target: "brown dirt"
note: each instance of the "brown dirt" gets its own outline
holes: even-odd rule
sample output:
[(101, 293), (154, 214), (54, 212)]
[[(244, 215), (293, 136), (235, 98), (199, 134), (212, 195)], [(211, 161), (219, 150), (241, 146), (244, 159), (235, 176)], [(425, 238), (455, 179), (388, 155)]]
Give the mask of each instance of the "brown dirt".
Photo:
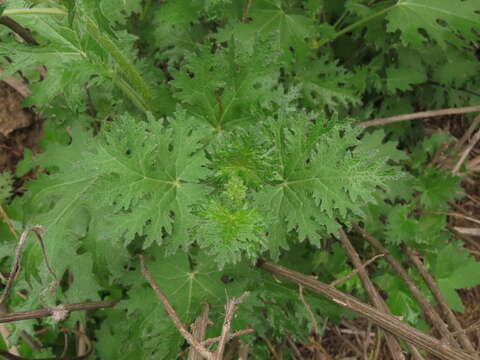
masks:
[(38, 153), (39, 149), (36, 143), (42, 134), (41, 121), (31, 110), (22, 108), (23, 96), (15, 89), (4, 82), (0, 81), (0, 172), (7, 170), (14, 171), (18, 161), (22, 159), (25, 148), (31, 149), (33, 153)]

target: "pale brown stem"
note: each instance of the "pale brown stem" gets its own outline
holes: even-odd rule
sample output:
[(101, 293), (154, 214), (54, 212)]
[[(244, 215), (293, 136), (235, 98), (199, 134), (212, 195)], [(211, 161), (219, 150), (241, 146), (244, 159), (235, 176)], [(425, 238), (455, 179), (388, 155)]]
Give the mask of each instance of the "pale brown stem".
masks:
[(352, 296), (344, 293), (322, 282), (313, 279), (309, 276), (302, 274), (279, 265), (261, 260), (259, 260), (257, 266), (264, 270), (287, 279), (325, 297), (339, 305), (348, 309), (371, 321), (376, 325), (406, 341), (416, 346), (424, 349), (443, 360), (474, 360), (474, 357), (460, 349), (455, 348), (428, 335), (404, 323), (397, 318), (389, 314), (384, 313), (358, 300)]
[(473, 133), (480, 123), (480, 116), (476, 116), (469, 128), (467, 130), (461, 138), (454, 147), (453, 149), (455, 153), (459, 151), (462, 146), (468, 141)]
[(55, 286), (58, 282), (56, 275), (50, 265), (48, 261), (44, 244), (42, 237), (43, 228), (39, 225), (35, 225), (23, 231), (18, 242), (15, 252), (14, 260), (13, 260), (7, 283), (0, 298), (0, 305), (5, 301), (9, 294), (9, 292), (20, 268), (20, 263), (22, 255), (23, 250), (29, 233), (33, 232), (40, 244), (41, 249), (44, 260), (48, 270), (55, 280)]
[(318, 336), (320, 336), (318, 327), (318, 323), (316, 319), (315, 315), (307, 301), (305, 299), (303, 292), (303, 288), (300, 284), (299, 289), (299, 297), (309, 316), (311, 321), (314, 333)]
[(152, 275), (146, 267), (145, 262), (143, 255), (139, 255), (141, 270), (142, 273), (149, 283), (157, 297), (163, 305), (167, 314), (174, 324), (177, 329), (187, 342), (202, 356), (207, 359), (212, 360), (216, 360), (213, 354), (206, 349), (201, 343), (196, 340), (193, 336), (186, 328), (179, 318), (174, 309), (167, 298), (160, 289), (158, 285)]
[[(198, 342), (202, 343), (204, 339), (207, 326), (209, 325), (209, 320), (208, 316), (209, 312), (209, 308), (208, 304), (204, 304), (202, 314), (196, 319), (194, 323), (191, 327), (193, 336)], [(189, 350), (188, 360), (201, 360), (202, 358), (200, 354), (192, 347)]]
[(396, 122), (403, 121), (434, 117), (450, 115), (461, 114), (476, 112), (480, 112), (480, 106), (468, 106), (470, 107), (456, 108), (451, 108), (439, 110), (430, 111), (426, 111), (408, 114), (401, 115), (384, 118), (380, 118), (363, 122), (356, 124), (359, 126), (367, 127), (374, 126), (378, 126)]
[(448, 342), (455, 346), (459, 347), (456, 339), (452, 337), (446, 325), (433, 307), (426, 299), (403, 267), (388, 251), (378, 240), (369, 234), (364, 229), (353, 223), (353, 228), (366, 240), (381, 253), (385, 255), (385, 258), (392, 268), (403, 281), (420, 306), (424, 315), (431, 323), (441, 336), (443, 340)]
[[(250, 328), (246, 329), (244, 329), (236, 331), (232, 333), (229, 333), (228, 336), (227, 342), (240, 336), (243, 335), (249, 334), (254, 332), (254, 330)], [(203, 345), (208, 345), (213, 343), (218, 342), (222, 339), (221, 338), (220, 336), (216, 337), (215, 337), (207, 339), (203, 341), (202, 342)]]
[(229, 339), (229, 333), (231, 326), (231, 322), (234, 314), (236, 310), (236, 306), (242, 302), (246, 297), (250, 295), (250, 292), (245, 292), (238, 298), (228, 300), (225, 306), (225, 315), (221, 333), (219, 342), (215, 356), (215, 360), (220, 360), (223, 358), (223, 354), (225, 349), (225, 346)]
[(404, 247), (408, 256), (419, 272), (433, 296), (444, 314), (449, 325), (455, 333), (458, 333), (459, 340), (464, 349), (472, 353), (475, 353), (475, 349), (465, 333), (462, 332), (463, 329), (452, 311), (447, 304), (433, 278), (429, 273), (420, 259), (417, 253), (406, 244)]
[[(10, 313), (0, 315), (0, 323), (5, 323), (23, 320), (32, 319), (36, 319), (51, 316), (56, 312), (56, 308), (45, 308), (43, 309), (26, 311), (22, 312)], [(89, 310), (94, 310), (104, 308), (110, 308), (115, 306), (119, 301), (99, 301), (95, 302), (86, 302), (62, 305), (63, 309), (68, 312), (76, 311)]]
[(358, 273), (366, 268), (366, 267), (379, 258), (383, 257), (383, 254), (378, 254), (373, 257), (361, 265), (361, 266), (356, 268), (352, 271), (346, 275), (339, 279), (335, 280), (329, 284), (331, 285), (329, 286), (334, 286), (334, 287), (340, 283), (347, 280)]
[[(374, 307), (383, 312), (390, 314), (390, 311), (371, 280), (358, 254), (353, 246), (344, 230), (340, 228), (340, 239), (342, 244), (345, 249), (350, 260), (354, 266), (358, 271), (360, 279)], [(385, 336), (388, 348), (393, 360), (404, 360), (405, 358), (400, 345), (394, 336), (388, 333)], [(418, 353), (413, 345), (409, 344), (409, 350), (414, 354)]]
[(474, 147), (480, 139), (480, 131), (477, 131), (473, 137), (471, 141), (464, 151), (462, 153), (459, 160), (458, 161), (452, 170), (452, 174), (456, 175), (459, 171), (462, 165)]

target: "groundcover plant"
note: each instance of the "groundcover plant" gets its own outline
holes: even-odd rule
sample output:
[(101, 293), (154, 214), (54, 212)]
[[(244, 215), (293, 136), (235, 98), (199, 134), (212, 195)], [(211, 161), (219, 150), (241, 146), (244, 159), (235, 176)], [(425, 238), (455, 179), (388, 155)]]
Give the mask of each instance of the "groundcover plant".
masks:
[[(227, 300), (249, 293), (237, 307), (231, 330), (254, 329), (239, 337), (256, 359), (270, 358), (265, 340), (278, 345), (287, 336), (302, 343), (316, 330), (311, 315), (321, 324), (355, 316), (340, 305), (310, 293), (300, 294), (297, 286), (256, 269), (257, 259), (265, 258), (329, 283), (354, 270), (339, 240), (340, 231), (358, 223), (378, 239), (400, 263), (407, 260), (403, 244), (418, 251), (451, 310), (464, 310), (456, 289), (478, 285), (480, 266), (447, 229), (446, 214), (452, 201), (462, 196), (459, 175), (468, 169), (434, 161), (439, 151), (447, 151), (456, 164), (454, 137), (442, 131), (426, 131), (419, 121), (368, 127), (366, 120), (421, 110), (471, 106), (479, 104), (480, 63), (477, 57), (480, 29), (480, 2), (476, 0), (120, 0), (6, 0), (0, 4), (1, 17), (18, 25), (0, 27), (0, 51), (3, 76), (14, 76), (26, 83), (33, 93), (24, 100), (44, 119), (40, 156), (27, 151), (15, 174), (5, 173), (0, 176), (0, 201), (7, 220), (0, 225), (2, 270), (6, 275), (20, 258), (14, 255), (19, 233), (32, 226), (44, 241), (27, 240), (21, 259), (21, 267), (4, 301), (10, 311), (22, 311), (82, 302), (120, 300), (114, 307), (20, 321), (11, 326), (9, 340), (25, 356), (59, 356), (63, 350), (63, 328), (85, 332), (90, 340), (78, 340), (93, 346), (89, 359), (171, 359), (188, 356), (187, 345), (142, 273), (139, 254), (183, 323), (192, 324), (208, 303), (212, 323), (207, 329), (208, 338), (221, 333)], [(391, 312), (418, 329), (430, 330), (415, 299), (384, 259), (377, 259), (369, 266), (370, 278), (382, 290)], [(338, 283), (337, 288), (364, 300), (367, 296), (357, 275)], [(26, 182), (24, 195), (12, 197), (13, 178), (33, 171), (36, 179)], [(353, 232), (351, 238), (363, 259), (371, 258), (377, 251)], [(30, 348), (21, 335), (43, 330), (41, 350)], [(424, 292), (418, 271), (411, 268), (409, 274)], [(66, 354), (77, 354), (73, 342)]]

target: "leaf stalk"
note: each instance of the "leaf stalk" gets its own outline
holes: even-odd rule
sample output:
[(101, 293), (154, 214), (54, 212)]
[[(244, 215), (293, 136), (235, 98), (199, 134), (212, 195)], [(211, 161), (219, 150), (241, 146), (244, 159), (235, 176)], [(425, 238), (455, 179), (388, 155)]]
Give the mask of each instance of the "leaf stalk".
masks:
[(368, 22), (373, 20), (387, 13), (399, 5), (397, 4), (391, 6), (381, 10), (375, 13), (365, 17), (350, 25), (337, 32), (333, 36), (326, 38), (322, 39), (315, 43), (313, 47), (318, 48), (328, 43), (333, 41), (339, 37), (347, 33), (352, 31)]
[(18, 8), (16, 9), (6, 9), (2, 14), (2, 16), (29, 15), (65, 15), (69, 14), (64, 10), (59, 8)]

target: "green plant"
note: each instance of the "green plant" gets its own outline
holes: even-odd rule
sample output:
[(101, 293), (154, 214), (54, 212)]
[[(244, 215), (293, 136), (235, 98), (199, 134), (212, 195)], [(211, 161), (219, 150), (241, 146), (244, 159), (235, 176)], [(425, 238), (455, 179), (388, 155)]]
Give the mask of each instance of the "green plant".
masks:
[[(286, 327), (297, 339), (306, 339), (310, 316), (298, 298), (297, 288), (260, 274), (253, 265), (258, 257), (270, 257), (297, 270), (315, 274), (329, 282), (351, 271), (344, 252), (335, 239), (340, 226), (362, 221), (370, 232), (378, 236), (400, 261), (405, 260), (396, 245), (404, 242), (429, 254), (426, 259), (453, 309), (462, 310), (454, 288), (479, 284), (474, 278), (459, 283), (454, 280), (466, 275), (460, 264), (466, 260), (470, 275), (479, 267), (445, 231), (446, 215), (439, 214), (460, 194), (458, 178), (426, 164), (440, 146), (412, 124), (393, 124), (381, 130), (366, 130), (355, 124), (373, 114), (378, 117), (424, 108), (473, 105), (477, 101), (480, 65), (474, 54), (480, 28), (480, 4), (474, 0), (322, 1), (280, 0), (229, 1), (219, 0), (157, 2), (134, 0), (29, 1), (9, 0), (3, 12), (31, 31), (39, 45), (24, 44), (1, 28), (0, 53), (6, 76), (21, 73), (33, 90), (26, 102), (46, 118), (43, 153), (21, 164), (21, 169), (38, 168), (38, 179), (28, 182), (25, 196), (17, 198), (6, 209), (19, 227), (40, 223), (45, 229), (46, 254), (57, 276), (65, 280), (52, 292), (44, 291), (52, 281), (37, 243), (30, 243), (24, 255), (24, 268), (15, 287), (28, 293), (27, 301), (12, 293), (9, 300), (13, 310), (107, 298), (125, 298), (117, 307), (88, 316), (73, 312), (64, 324), (72, 328), (80, 320), (95, 337), (94, 356), (99, 359), (172, 359), (181, 349), (183, 341), (139, 272), (134, 254), (144, 252), (154, 275), (185, 324), (194, 321), (206, 301), (212, 308), (211, 319), (221, 315), (226, 296), (235, 297), (249, 289), (253, 294), (241, 306), (233, 327), (253, 326), (258, 334), (280, 342)], [(382, 260), (374, 270), (375, 281), (386, 289), (391, 310), (416, 326), (424, 326), (417, 305)], [(334, 320), (349, 314), (336, 305), (306, 294), (314, 313)], [(364, 297), (357, 277), (340, 284), (343, 289)], [(34, 330), (33, 320), (15, 326), (11, 341), (17, 340), (21, 330)], [(444, 264), (443, 259), (449, 251), (459, 252), (461, 261)], [(243, 341), (250, 341), (261, 358), (266, 350), (249, 335)], [(56, 350), (57, 339), (50, 337), (48, 353)], [(208, 331), (215, 332), (221, 324), (217, 323)], [(266, 320), (257, 317), (263, 310)], [(364, 255), (372, 251), (364, 245)]]

